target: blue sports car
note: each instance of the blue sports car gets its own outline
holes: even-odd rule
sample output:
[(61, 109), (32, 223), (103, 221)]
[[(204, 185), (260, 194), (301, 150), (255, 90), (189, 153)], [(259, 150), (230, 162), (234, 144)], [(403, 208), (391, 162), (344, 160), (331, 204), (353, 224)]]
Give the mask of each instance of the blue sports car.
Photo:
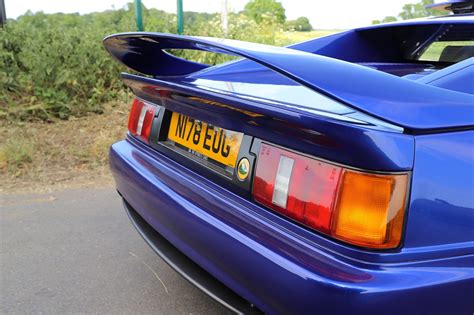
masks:
[[(103, 40), (105, 47), (113, 57), (141, 75), (124, 73), (123, 80), (135, 95), (130, 114), (126, 139), (114, 144), (110, 151), (110, 165), (126, 210), (134, 226), (156, 253), (187, 279), (228, 308), (238, 313), (305, 314), (472, 314), (474, 310), (474, 18), (472, 1), (451, 1), (437, 5), (453, 12), (445, 16), (383, 24), (350, 30), (283, 48), (238, 41), (153, 33), (127, 33), (112, 35)], [(178, 58), (168, 51), (189, 49), (236, 56), (240, 58), (214, 67)]]

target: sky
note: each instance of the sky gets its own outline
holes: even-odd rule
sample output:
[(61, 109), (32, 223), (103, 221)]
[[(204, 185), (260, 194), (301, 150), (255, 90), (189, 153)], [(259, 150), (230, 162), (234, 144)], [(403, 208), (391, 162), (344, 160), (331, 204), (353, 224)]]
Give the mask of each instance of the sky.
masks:
[[(301, 0), (280, 0), (286, 10), (287, 19), (295, 19), (301, 16), (307, 16), (315, 29), (347, 29), (371, 24), (372, 20), (380, 19), (389, 15), (397, 16), (404, 4), (417, 2), (419, 0), (348, 0), (330, 1), (315, 0), (311, 1)], [(29, 10), (33, 12), (42, 11), (46, 13), (54, 13), (58, 12), (69, 13), (77, 12), (81, 14), (121, 8), (133, 0), (5, 0), (7, 18), (15, 18)], [(223, 0), (183, 0), (185, 11), (207, 12), (212, 13), (221, 11)], [(169, 12), (176, 12), (176, 0), (141, 0), (147, 8), (157, 8)], [(230, 8), (234, 11), (239, 11), (243, 9), (248, 0), (227, 0)]]

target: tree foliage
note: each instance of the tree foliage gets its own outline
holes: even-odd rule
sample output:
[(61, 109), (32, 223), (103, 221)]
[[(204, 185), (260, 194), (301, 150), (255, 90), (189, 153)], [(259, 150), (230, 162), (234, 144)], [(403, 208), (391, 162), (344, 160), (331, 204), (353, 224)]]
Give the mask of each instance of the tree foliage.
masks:
[(414, 4), (407, 4), (403, 6), (402, 11), (399, 15), (398, 15), (400, 19), (405, 20), (409, 19), (420, 18), (430, 16), (437, 16), (445, 14), (441, 11), (438, 10), (428, 9), (425, 7), (427, 6), (434, 3), (434, 0), (423, 0), (419, 2)]
[(279, 24), (283, 24), (286, 20), (285, 10), (281, 3), (274, 0), (251, 0), (245, 5), (244, 12), (255, 21), (259, 23), (267, 19), (272, 20)]
[(313, 30), (313, 28), (308, 18), (306, 17), (300, 17), (295, 20), (287, 21), (285, 24), (285, 29), (291, 31), (295, 31), (308, 32)]
[(376, 20), (372, 21), (372, 24), (377, 24), (393, 22), (397, 21), (397, 18), (394, 16), (387, 16), (381, 20)]
[[(430, 16), (437, 16), (446, 14), (440, 10), (428, 9), (425, 7), (434, 3), (434, 0), (420, 0), (422, 1), (412, 4), (406, 4), (402, 7), (402, 11), (398, 14), (398, 18), (402, 20), (406, 20), (410, 19), (419, 18)], [(372, 24), (377, 24), (398, 21), (397, 17), (393, 16), (388, 16), (380, 20), (376, 20), (372, 21)]]

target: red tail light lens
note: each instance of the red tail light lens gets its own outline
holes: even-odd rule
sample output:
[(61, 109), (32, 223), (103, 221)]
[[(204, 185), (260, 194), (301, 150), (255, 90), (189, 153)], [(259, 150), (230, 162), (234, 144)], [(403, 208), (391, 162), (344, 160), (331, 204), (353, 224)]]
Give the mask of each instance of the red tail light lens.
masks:
[(290, 217), (303, 224), (338, 239), (354, 244), (366, 247), (379, 248), (392, 248), (398, 246), (401, 239), (407, 183), (407, 175), (376, 175), (357, 172), (335, 165), (304, 156), (300, 154), (262, 143), (260, 149), (253, 188), (253, 195), (255, 200), (286, 216)]
[[(309, 226), (322, 231), (329, 231), (331, 214), (341, 171), (340, 167), (331, 165), (262, 143), (260, 151), (253, 189), (254, 199), (280, 212)], [(291, 170), (287, 167), (281, 165), (292, 165)], [(289, 178), (285, 182), (279, 178)]]
[(128, 123), (128, 129), (131, 134), (139, 137), (143, 140), (148, 141), (150, 134), (154, 116), (155, 116), (156, 106), (142, 101), (138, 99), (134, 99), (131, 110)]

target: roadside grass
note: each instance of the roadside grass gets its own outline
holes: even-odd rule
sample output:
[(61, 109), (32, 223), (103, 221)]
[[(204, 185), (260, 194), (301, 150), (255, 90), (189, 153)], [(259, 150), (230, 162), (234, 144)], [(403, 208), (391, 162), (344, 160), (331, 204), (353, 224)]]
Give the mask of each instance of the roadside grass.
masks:
[(77, 187), (103, 185), (111, 182), (111, 178), (108, 168), (108, 151), (111, 144), (124, 138), (127, 129), (126, 124), (129, 108), (128, 103), (109, 103), (104, 106), (105, 110), (101, 115), (93, 114), (83, 117), (66, 121), (58, 120), (51, 123), (39, 122), (0, 122), (0, 133), (5, 141), (0, 142), (0, 175), (2, 179), (0, 183), (0, 192), (9, 193), (32, 191), (42, 191), (56, 189), (63, 187)]
[(421, 56), (419, 60), (426, 61), (438, 61), (440, 58), (444, 49), (448, 46), (471, 46), (473, 45), (473, 41), (450, 41), (446, 42), (435, 42), (430, 45), (424, 52)]
[(2, 144), (0, 146), (0, 169), (5, 172), (18, 176), (29, 168), (29, 166), (32, 161), (35, 148), (35, 140), (25, 137), (24, 133), (20, 131), (9, 138), (3, 137), (7, 140)]
[(341, 30), (315, 30), (308, 32), (291, 32), (287, 31), (281, 32), (277, 34), (277, 43), (283, 45), (288, 45), (320, 37), (331, 35), (343, 31)]

